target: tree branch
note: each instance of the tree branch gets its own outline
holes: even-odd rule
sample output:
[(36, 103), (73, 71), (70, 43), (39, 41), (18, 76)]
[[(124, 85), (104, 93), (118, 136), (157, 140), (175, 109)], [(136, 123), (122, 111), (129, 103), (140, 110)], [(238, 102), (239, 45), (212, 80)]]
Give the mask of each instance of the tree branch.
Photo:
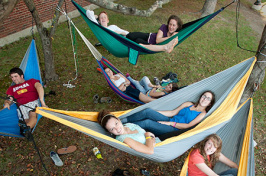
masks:
[[(60, 12), (57, 10), (55, 10), (55, 13), (53, 18), (52, 21), (51, 29), (50, 34), (51, 38), (53, 36), (58, 25), (58, 21), (60, 16)], [(60, 9), (63, 4), (64, 0), (59, 0), (58, 5), (60, 7)]]
[(13, 10), (16, 5), (19, 1), (20, 0), (2, 0), (0, 3), (0, 26), (1, 26), (3, 21), (5, 21), (3, 20), (9, 16), (9, 15)]
[(161, 8), (162, 6), (163, 5), (170, 2), (172, 0), (157, 0), (149, 9), (145, 10), (140, 10), (134, 7), (127, 7), (127, 6), (115, 3), (108, 0), (86, 0), (86, 1), (99, 6), (103, 8), (128, 15), (142, 16), (147, 17), (151, 16), (157, 8)]

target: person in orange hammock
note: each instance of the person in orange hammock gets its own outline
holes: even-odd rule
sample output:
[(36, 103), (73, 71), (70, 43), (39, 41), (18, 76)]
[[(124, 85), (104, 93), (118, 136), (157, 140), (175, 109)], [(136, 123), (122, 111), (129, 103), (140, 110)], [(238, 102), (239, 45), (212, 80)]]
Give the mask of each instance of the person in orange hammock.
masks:
[[(196, 145), (190, 154), (189, 158), (188, 167), (188, 176), (237, 176), (238, 170), (237, 171), (238, 165), (229, 159), (221, 153), (222, 144), (222, 140), (221, 139), (218, 135), (214, 134), (212, 134), (207, 137)], [(231, 168), (219, 174), (216, 174), (213, 170), (214, 167), (217, 161), (219, 161), (225, 164)]]

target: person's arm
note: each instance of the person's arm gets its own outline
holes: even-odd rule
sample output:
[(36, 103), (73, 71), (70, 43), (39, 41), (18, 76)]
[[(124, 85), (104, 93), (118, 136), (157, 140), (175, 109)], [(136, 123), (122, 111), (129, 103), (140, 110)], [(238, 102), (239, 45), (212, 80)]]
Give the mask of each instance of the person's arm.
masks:
[(179, 111), (186, 107), (187, 107), (193, 104), (192, 102), (186, 102), (184, 103), (175, 109), (174, 110), (166, 111), (157, 111), (160, 113), (168, 117), (171, 117), (179, 113)]
[(165, 92), (156, 92), (156, 89), (158, 88), (154, 88), (150, 91), (149, 95), (152, 97), (157, 98), (155, 97), (160, 97), (165, 95)]
[(197, 163), (199, 164), (195, 164), (199, 169), (207, 175), (210, 176), (220, 176), (218, 175), (210, 168), (204, 163)]
[(3, 109), (8, 108), (10, 111), (10, 106), (13, 100), (12, 96), (11, 95), (7, 95), (8, 98), (10, 98), (4, 101), (4, 105)]
[(172, 126), (179, 129), (186, 129), (191, 127), (199, 123), (203, 118), (206, 114), (206, 112), (203, 112), (201, 113), (193, 120), (189, 123), (188, 124), (184, 123), (180, 123), (165, 121), (158, 121), (159, 123), (167, 125)]
[(98, 24), (98, 23), (97, 19), (96, 21), (97, 15), (94, 14), (94, 11), (88, 10), (86, 12), (87, 17), (92, 21)]
[(130, 147), (135, 150), (142, 153), (149, 154), (153, 154), (154, 152), (154, 150), (155, 138), (153, 134), (149, 132), (146, 132), (145, 135), (146, 139), (146, 143), (144, 144), (141, 143), (130, 138), (125, 138), (124, 143), (125, 143)]
[(36, 82), (34, 85), (38, 93), (39, 97), (42, 107), (49, 107), (45, 104), (44, 99), (44, 90), (42, 86), (39, 82)]
[(227, 165), (232, 168), (238, 168), (238, 165), (225, 156), (221, 153), (219, 157), (219, 161)]
[(162, 42), (168, 39), (174, 35), (178, 33), (179, 32), (174, 32), (171, 36), (165, 37), (163, 37), (163, 31), (159, 29), (157, 33), (156, 40), (156, 42), (157, 44)]

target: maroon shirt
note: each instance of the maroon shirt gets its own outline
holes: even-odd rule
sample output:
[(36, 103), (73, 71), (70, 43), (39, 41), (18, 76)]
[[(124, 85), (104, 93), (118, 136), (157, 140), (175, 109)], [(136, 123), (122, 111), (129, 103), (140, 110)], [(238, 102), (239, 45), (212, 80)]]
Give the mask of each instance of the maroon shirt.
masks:
[(12, 96), (16, 99), (19, 104), (25, 104), (33, 101), (38, 99), (39, 97), (38, 93), (34, 85), (35, 85), (36, 82), (38, 82), (40, 81), (35, 79), (31, 79), (19, 84), (14, 85), (10, 87), (9, 87), (6, 93), (7, 95), (11, 95)]

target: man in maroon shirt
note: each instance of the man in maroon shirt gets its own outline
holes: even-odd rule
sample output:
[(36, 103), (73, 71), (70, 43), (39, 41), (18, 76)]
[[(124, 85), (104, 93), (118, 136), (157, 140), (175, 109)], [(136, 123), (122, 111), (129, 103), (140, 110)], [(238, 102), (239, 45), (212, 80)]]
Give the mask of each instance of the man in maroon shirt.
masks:
[(9, 98), (8, 100), (5, 100), (4, 107), (10, 109), (10, 105), (14, 99), (16, 101), (18, 106), (19, 106), (20, 112), (18, 109), (18, 115), (21, 120), (22, 120), (22, 115), (25, 120), (26, 124), (32, 129), (35, 125), (37, 122), (37, 114), (32, 110), (35, 109), (37, 105), (38, 107), (39, 105), (39, 99), (42, 106), (43, 107), (47, 107), (47, 106), (44, 101), (44, 90), (39, 80), (33, 79), (25, 80), (24, 77), (23, 71), (19, 68), (16, 67), (11, 69), (9, 73), (12, 80), (15, 84), (15, 85), (9, 87), (6, 93)]

